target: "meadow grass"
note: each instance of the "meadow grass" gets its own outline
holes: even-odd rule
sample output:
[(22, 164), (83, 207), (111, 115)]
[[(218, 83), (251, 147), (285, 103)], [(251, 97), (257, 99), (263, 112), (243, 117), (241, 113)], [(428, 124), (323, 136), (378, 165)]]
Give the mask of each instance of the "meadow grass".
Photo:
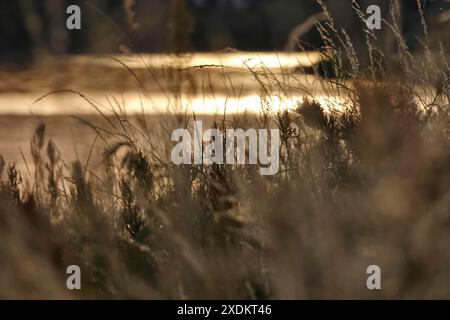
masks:
[[(381, 49), (373, 32), (365, 29), (367, 56), (358, 56), (344, 30), (338, 31), (323, 5), (327, 19), (317, 25), (324, 41), (323, 54), (329, 57), (313, 69), (316, 76), (324, 76), (332, 93), (344, 98), (345, 107), (327, 111), (311, 94), (291, 110), (273, 112), (269, 103), (259, 114), (220, 115), (210, 116), (210, 122), (222, 131), (228, 128), (279, 128), (281, 133), (280, 172), (275, 176), (261, 177), (257, 166), (243, 165), (173, 165), (170, 160), (170, 134), (173, 129), (188, 127), (199, 116), (180, 112), (161, 116), (159, 126), (149, 125), (148, 115), (127, 115), (124, 109), (115, 108), (112, 116), (104, 115), (98, 108), (100, 125), (81, 119), (96, 135), (95, 143), (103, 145), (102, 165), (93, 171), (89, 164), (91, 153), (86, 161), (65, 162), (55, 143), (47, 137), (45, 123), (38, 126), (30, 143), (32, 162), (26, 164), (34, 175), (32, 183), (25, 184), (15, 165), (0, 158), (0, 297), (21, 298), (252, 299), (335, 298), (450, 298), (450, 162), (449, 67), (445, 53), (428, 49), (429, 38), (424, 23), (423, 51), (417, 55), (410, 52), (395, 23), (390, 26), (397, 38), (396, 62)], [(268, 70), (260, 72), (248, 69), (261, 86), (261, 100), (273, 92), (285, 92), (292, 87), (290, 74), (275, 75)], [(74, 263), (82, 269), (82, 291), (67, 291), (65, 268)], [(383, 290), (374, 292), (366, 289), (367, 267), (373, 264), (381, 266)], [(174, 66), (176, 87), (189, 78), (189, 72)], [(355, 13), (363, 19), (364, 14), (355, 3)]]

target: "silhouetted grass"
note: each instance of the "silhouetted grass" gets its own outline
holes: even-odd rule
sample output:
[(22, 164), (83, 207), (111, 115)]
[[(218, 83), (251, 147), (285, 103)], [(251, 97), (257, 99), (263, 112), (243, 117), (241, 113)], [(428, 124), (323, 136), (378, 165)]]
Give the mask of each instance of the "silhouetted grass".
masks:
[[(104, 149), (102, 166), (95, 170), (79, 160), (69, 165), (62, 160), (56, 144), (46, 138), (44, 124), (38, 126), (31, 142), (34, 177), (32, 188), (25, 186), (14, 164), (7, 165), (0, 156), (0, 257), (0, 296), (34, 298), (168, 298), (172, 299), (223, 298), (227, 299), (306, 298), (450, 298), (450, 164), (449, 67), (443, 54), (433, 59), (424, 40), (424, 55), (413, 56), (398, 33), (399, 73), (392, 72), (388, 67), (390, 62), (377, 47), (371, 31), (367, 30), (368, 66), (362, 67), (345, 33), (337, 31), (330, 16), (319, 26), (333, 73), (325, 76), (330, 88), (346, 101), (344, 108), (328, 110), (312, 97), (299, 102), (297, 108), (273, 113), (269, 106), (258, 115), (216, 115), (212, 124), (219, 129), (256, 127), (281, 129), (280, 172), (272, 177), (260, 177), (257, 166), (204, 165), (176, 166), (169, 159), (171, 129), (189, 126), (197, 117), (179, 114), (161, 116), (160, 127), (149, 127), (145, 116), (129, 117), (118, 109), (112, 118), (100, 113), (104, 126), (85, 122), (96, 134)], [(80, 265), (82, 272), (82, 292), (67, 291), (65, 267), (72, 264)], [(382, 268), (382, 291), (372, 292), (366, 289), (366, 268), (374, 263)], [(254, 72), (255, 80), (265, 77), (272, 81), (261, 81), (261, 97), (288, 85), (281, 79), (275, 79), (268, 72), (262, 75)], [(357, 14), (364, 14), (356, 7)]]

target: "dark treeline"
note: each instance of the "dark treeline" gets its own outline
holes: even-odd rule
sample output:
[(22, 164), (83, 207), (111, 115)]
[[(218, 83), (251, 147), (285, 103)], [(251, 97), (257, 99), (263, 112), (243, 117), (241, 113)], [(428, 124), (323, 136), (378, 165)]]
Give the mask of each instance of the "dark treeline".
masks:
[[(190, 19), (178, 21), (179, 14), (173, 14), (174, 6), (181, 1), (153, 0), (106, 0), (84, 1), (54, 0), (13, 0), (0, 2), (0, 57), (7, 60), (14, 59), (28, 59), (41, 53), (62, 54), (93, 53), (91, 54), (114, 53), (126, 48), (141, 52), (163, 52), (171, 49), (170, 38), (171, 26), (179, 24), (178, 28), (185, 30), (189, 38), (189, 50), (198, 51), (219, 50), (229, 47), (245, 50), (283, 50), (286, 46), (290, 31), (320, 9), (315, 0), (187, 0), (185, 15)], [(360, 30), (359, 22), (352, 12), (351, 1), (329, 1), (325, 1), (338, 27), (344, 27), (357, 44), (361, 39), (361, 34), (353, 30)], [(403, 30), (406, 39), (413, 39), (420, 31), (420, 21), (416, 1), (398, 1), (401, 5)], [(75, 3), (82, 8), (82, 31), (68, 31), (65, 26), (66, 14), (66, 7)], [(425, 12), (429, 21), (437, 21), (437, 16), (449, 8), (449, 3), (444, 0), (423, 1)], [(384, 18), (389, 16), (389, 0), (359, 0), (362, 9), (372, 4), (380, 4)], [(320, 47), (320, 36), (313, 30), (302, 36), (302, 40)]]

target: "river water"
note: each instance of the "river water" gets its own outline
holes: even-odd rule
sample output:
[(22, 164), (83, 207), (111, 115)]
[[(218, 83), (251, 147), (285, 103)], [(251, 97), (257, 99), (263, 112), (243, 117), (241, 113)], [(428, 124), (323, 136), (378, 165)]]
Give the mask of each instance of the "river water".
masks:
[(263, 108), (275, 111), (295, 107), (302, 98), (309, 95), (323, 101), (334, 101), (332, 95), (320, 89), (322, 81), (304, 73), (304, 68), (309, 68), (322, 58), (319, 53), (279, 53), (221, 52), (217, 53), (198, 53), (179, 56), (160, 54), (105, 56), (70, 56), (43, 58), (31, 64), (23, 65), (0, 65), (0, 153), (9, 162), (16, 162), (23, 171), (27, 170), (24, 159), (29, 159), (30, 139), (36, 126), (41, 122), (46, 123), (48, 136), (55, 140), (64, 157), (70, 159), (85, 158), (96, 135), (84, 125), (70, 116), (74, 115), (95, 118), (100, 110), (104, 115), (112, 114), (116, 111), (152, 115), (177, 112), (196, 114), (238, 113), (243, 111), (258, 112)]
[(93, 122), (100, 114), (110, 115), (116, 112), (129, 114), (145, 114), (154, 120), (162, 114), (177, 113), (204, 115), (228, 114), (266, 110), (272, 112), (295, 108), (302, 99), (314, 98), (327, 108), (340, 108), (346, 101), (325, 81), (311, 74), (311, 67), (323, 59), (319, 53), (291, 53), (222, 52), (218, 53), (198, 53), (179, 56), (160, 54), (105, 56), (71, 56), (44, 58), (29, 65), (0, 65), (0, 153), (9, 162), (16, 162), (23, 171), (27, 170), (24, 159), (30, 159), (30, 139), (36, 126), (43, 121), (47, 126), (47, 133), (56, 143), (66, 159), (86, 158), (96, 134), (71, 116), (87, 117)]
[(38, 98), (50, 92), (68, 89), (82, 93), (98, 106), (106, 113), (110, 113), (110, 101), (114, 100), (129, 113), (160, 113), (176, 111), (201, 114), (228, 113), (247, 111), (258, 112), (264, 107), (269, 107), (274, 111), (295, 107), (304, 96), (312, 96), (326, 104), (335, 101), (333, 95), (323, 89), (321, 81), (313, 76), (305, 74), (303, 68), (309, 68), (320, 60), (321, 56), (317, 53), (266, 53), (226, 52), (224, 53), (199, 53), (178, 57), (164, 54), (95, 57), (89, 56), (62, 57), (43, 60), (26, 68), (2, 68), (0, 72), (0, 115), (44, 115), (91, 114), (95, 112), (91, 104), (73, 93), (62, 92), (48, 96), (36, 102)]

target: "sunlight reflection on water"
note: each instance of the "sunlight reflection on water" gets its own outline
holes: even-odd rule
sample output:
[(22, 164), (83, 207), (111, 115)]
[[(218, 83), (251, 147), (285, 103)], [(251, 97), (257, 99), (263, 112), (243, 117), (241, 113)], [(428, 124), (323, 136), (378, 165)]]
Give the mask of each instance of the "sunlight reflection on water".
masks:
[[(321, 54), (316, 52), (308, 52), (304, 53), (300, 52), (279, 53), (269, 52), (225, 52), (223, 53), (199, 53), (180, 56), (164, 54), (148, 54), (128, 56), (116, 56), (116, 58), (122, 61), (132, 68), (142, 68), (149, 67), (153, 68), (166, 67), (176, 65), (181, 65), (186, 68), (200, 66), (218, 66), (226, 68), (266, 70), (271, 70), (295, 68), (299, 66), (308, 67), (318, 63), (321, 58)], [(96, 63), (104, 64), (114, 67), (118, 67), (117, 63), (107, 59), (105, 60), (97, 60)]]
[[(302, 74), (298, 69), (314, 65), (323, 57), (318, 53), (270, 53), (226, 52), (224, 53), (200, 53), (181, 56), (158, 54), (152, 54), (104, 57), (82, 56), (72, 57), (64, 62), (71, 67), (87, 66), (75, 76), (78, 82), (84, 82), (78, 79), (91, 79), (92, 84), (105, 83), (112, 83), (108, 88), (83, 86), (81, 89), (67, 85), (63, 88), (78, 90), (87, 96), (106, 113), (111, 113), (108, 100), (117, 99), (127, 113), (139, 113), (143, 111), (147, 113), (184, 112), (202, 114), (210, 114), (228, 112), (260, 112), (262, 107), (274, 112), (294, 108), (305, 96), (288, 87), (301, 84), (304, 89), (309, 87), (313, 91), (319, 86), (314, 76)], [(8, 91), (3, 90), (0, 96), (0, 114), (31, 115), (91, 114), (96, 112), (92, 106), (75, 94), (62, 93), (50, 96), (41, 101), (34, 103), (37, 98), (51, 91), (61, 89), (57, 86), (58, 80), (52, 80), (49, 89), (38, 85), (38, 89), (27, 87), (25, 92)], [(195, 73), (196, 92), (182, 89), (177, 93), (163, 77), (167, 77), (166, 68), (196, 69), (201, 71)], [(124, 69), (124, 64), (131, 70), (144, 72), (144, 76), (150, 78), (145, 72), (147, 68), (159, 72), (157, 80), (145, 84), (150, 94), (143, 92), (136, 82), (133, 89), (120, 87), (124, 77), (113, 76), (114, 72), (130, 72)], [(339, 99), (321, 92), (312, 95), (326, 106), (336, 105)], [(255, 72), (259, 72), (264, 81), (271, 85), (276, 82), (279, 87), (261, 94), (263, 88), (260, 82), (255, 80)], [(44, 79), (36, 79), (35, 83), (40, 85), (58, 72), (49, 68), (43, 73)], [(91, 70), (100, 65), (108, 71), (96, 72)], [(204, 85), (209, 81), (206, 85), (214, 88), (205, 93)], [(65, 80), (65, 75), (60, 72), (59, 77)]]
[[(33, 80), (29, 84), (14, 74), (10, 75), (19, 87), (8, 89), (8, 83), (0, 82), (0, 115), (37, 115), (96, 114), (94, 107), (76, 94), (62, 93), (51, 95), (35, 104), (36, 99), (49, 92), (62, 89), (72, 89), (80, 92), (87, 97), (106, 114), (112, 114), (111, 101), (115, 108), (121, 108), (129, 114), (146, 112), (150, 114), (172, 112), (206, 114), (238, 113), (243, 111), (259, 113), (262, 109), (274, 112), (296, 108), (300, 102), (306, 98), (318, 100), (325, 109), (341, 109), (348, 104), (343, 95), (330, 87), (330, 82), (301, 72), (301, 68), (307, 68), (319, 62), (323, 57), (318, 53), (273, 53), (226, 52), (222, 53), (198, 53), (181, 56), (161, 54), (126, 55), (104, 57), (82, 56), (65, 57), (62, 61), (63, 69), (44, 65), (38, 73), (25, 70), (22, 74)], [(189, 71), (182, 76), (186, 78), (179, 86), (173, 84), (174, 70)], [(143, 84), (136, 81), (136, 77), (140, 78)]]
[[(294, 110), (304, 98), (303, 96), (291, 96), (289, 99), (273, 95), (263, 98), (258, 95), (250, 95), (237, 98), (222, 96), (206, 97), (189, 95), (187, 96), (183, 95), (178, 98), (168, 99), (165, 95), (160, 95), (147, 98), (135, 93), (123, 93), (114, 97), (119, 101), (121, 109), (125, 110), (127, 114), (143, 113), (150, 114), (157, 114), (169, 112), (176, 113), (216, 114), (245, 112), (258, 113), (264, 110), (275, 113), (279, 111), (290, 110)], [(30, 114), (47, 116), (52, 115), (77, 114), (91, 114), (96, 113), (92, 106), (81, 98), (75, 95), (69, 94), (57, 94), (59, 95), (50, 96), (35, 104), (30, 100), (25, 102), (21, 96), (13, 96), (7, 97), (12, 105), (23, 104), (28, 106), (27, 110), (13, 109), (7, 114)], [(108, 100), (111, 101), (113, 96), (100, 95), (96, 93), (86, 95), (104, 114), (113, 114), (113, 107), (117, 112), (119, 108), (110, 106)], [(343, 102), (340, 97), (315, 96), (315, 99), (321, 103), (325, 109), (339, 109)]]

